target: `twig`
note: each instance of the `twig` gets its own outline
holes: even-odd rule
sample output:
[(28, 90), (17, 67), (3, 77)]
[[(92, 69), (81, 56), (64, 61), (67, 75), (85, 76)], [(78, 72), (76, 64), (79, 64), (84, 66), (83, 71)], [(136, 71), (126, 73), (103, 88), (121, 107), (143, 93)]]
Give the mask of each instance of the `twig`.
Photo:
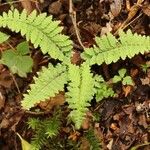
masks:
[(10, 74), (13, 80), (19, 94), (21, 93), (18, 85), (14, 76), (12, 72), (10, 70)]
[[(0, 6), (4, 6), (5, 5), (18, 3), (27, 1), (25, 0), (19, 0), (17, 1), (7, 2), (0, 4)], [(36, 0), (28, 0), (35, 3), (40, 3)]]
[(124, 29), (130, 24), (132, 23), (130, 22), (136, 14), (140, 8), (140, 6), (143, 2), (145, 0), (137, 0), (137, 3), (133, 5), (130, 9), (127, 19), (123, 22), (119, 28), (114, 34), (115, 35), (117, 35), (119, 30), (122, 29)]
[(37, 112), (31, 111), (25, 111), (26, 114), (37, 115), (46, 115), (51, 113), (51, 109), (50, 111)]
[(81, 40), (81, 38), (78, 27), (77, 28), (76, 17), (76, 13), (73, 9), (73, 4), (72, 0), (69, 0), (69, 13), (74, 27), (78, 41), (84, 50), (84, 48), (85, 48)]

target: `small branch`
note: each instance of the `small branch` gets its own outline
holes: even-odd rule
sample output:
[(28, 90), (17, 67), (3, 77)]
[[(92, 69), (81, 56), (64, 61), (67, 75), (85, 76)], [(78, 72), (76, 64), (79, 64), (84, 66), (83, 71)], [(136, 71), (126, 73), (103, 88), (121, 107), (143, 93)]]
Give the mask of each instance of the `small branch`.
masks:
[(46, 115), (51, 113), (51, 111), (47, 111), (39, 112), (29, 111), (25, 111), (26, 114), (37, 115)]
[(72, 0), (69, 0), (69, 13), (74, 27), (78, 41), (84, 50), (85, 48), (81, 40), (81, 38), (78, 27), (77, 28), (76, 17), (76, 13), (73, 9), (73, 4)]
[(19, 94), (21, 93), (18, 85), (14, 76), (12, 72), (10, 72), (10, 74), (13, 80)]

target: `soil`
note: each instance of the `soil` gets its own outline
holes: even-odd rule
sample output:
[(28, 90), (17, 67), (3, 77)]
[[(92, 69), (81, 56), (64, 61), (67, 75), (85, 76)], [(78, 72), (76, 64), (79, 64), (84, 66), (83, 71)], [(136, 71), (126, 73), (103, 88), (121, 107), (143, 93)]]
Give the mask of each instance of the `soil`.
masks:
[[(4, 65), (0, 65), (0, 146), (0, 150), (21, 150), (21, 145), (20, 140), (16, 134), (19, 133), (26, 141), (30, 142), (34, 132), (28, 128), (27, 121), (29, 117), (38, 117), (46, 118), (50, 116), (53, 112), (59, 106), (62, 112), (63, 116), (62, 120), (63, 124), (60, 133), (57, 138), (49, 142), (53, 145), (52, 150), (71, 150), (81, 149), (84, 150), (90, 150), (89, 144), (84, 136), (87, 131), (92, 128), (95, 134), (100, 141), (102, 150), (129, 150), (133, 148), (144, 150), (150, 150), (150, 72), (150, 67), (143, 71), (142, 65), (149, 64), (150, 66), (150, 57), (148, 52), (143, 55), (140, 54), (131, 59), (121, 60), (119, 62), (108, 65), (96, 66), (98, 65), (93, 66), (92, 71), (101, 75), (108, 81), (122, 68), (126, 68), (128, 73), (134, 81), (134, 86), (124, 86), (119, 83), (112, 86), (117, 93), (117, 97), (104, 99), (98, 103), (93, 100), (85, 121), (80, 130), (75, 131), (70, 123), (67, 123), (66, 116), (68, 112), (67, 104), (64, 101), (63, 93), (60, 93), (55, 103), (41, 103), (38, 107), (48, 113), (38, 114), (24, 111), (21, 107), (22, 93), (25, 93), (29, 86), (36, 72), (40, 70), (42, 66), (47, 66), (49, 61), (53, 62), (55, 60), (49, 60), (49, 56), (44, 56), (39, 49), (34, 49), (31, 44), (32, 56), (34, 63), (33, 72), (28, 74), (27, 78), (22, 78), (15, 74), (12, 76), (8, 68)], [(83, 47), (91, 47), (95, 42), (95, 36), (101, 36), (109, 32), (110, 32), (116, 35), (119, 28), (121, 28), (125, 31), (129, 29), (133, 32), (143, 35), (150, 36), (150, 5), (149, 0), (122, 0), (73, 0), (73, 11), (69, 12), (69, 0), (41, 0), (37, 3), (30, 1), (14, 1), (11, 3), (2, 0), (0, 4), (0, 14), (5, 11), (7, 12), (12, 6), (20, 10), (24, 8), (29, 12), (36, 8), (39, 13), (45, 12), (49, 15), (53, 15), (54, 19), (61, 21), (60, 25), (64, 27), (63, 33), (69, 36), (73, 40), (74, 52), (72, 62), (79, 65), (82, 61), (79, 54), (83, 51)], [(9, 42), (14, 48), (22, 39), (19, 34), (15, 34), (6, 29), (1, 29), (3, 30), (11, 35)], [(0, 46), (1, 52), (10, 48), (8, 44), (1, 44)], [(72, 13), (76, 12), (76, 22), (73, 23)], [(13, 79), (14, 77), (21, 92), (19, 94)], [(78, 40), (76, 30), (78, 30), (81, 42)], [(145, 143), (149, 143), (144, 146), (135, 147)], [(95, 115), (97, 119), (93, 120), (91, 116)], [(61, 146), (56, 144), (59, 139)], [(74, 148), (72, 143), (77, 146)]]

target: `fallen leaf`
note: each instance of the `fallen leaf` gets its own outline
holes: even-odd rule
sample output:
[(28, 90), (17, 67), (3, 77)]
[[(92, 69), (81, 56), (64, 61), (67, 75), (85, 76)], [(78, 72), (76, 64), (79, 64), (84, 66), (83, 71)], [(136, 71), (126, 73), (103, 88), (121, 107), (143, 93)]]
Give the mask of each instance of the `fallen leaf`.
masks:
[(0, 85), (1, 85), (7, 88), (10, 88), (13, 82), (12, 78), (9, 71), (8, 70), (4, 70), (6, 71), (1, 72), (0, 77)]
[(122, 0), (115, 0), (110, 4), (110, 8), (112, 13), (114, 17), (117, 17), (119, 14), (121, 10)]
[(31, 150), (31, 146), (32, 147), (30, 143), (29, 143), (25, 140), (17, 133), (16, 133), (20, 139), (21, 141), (22, 150)]
[(143, 9), (144, 14), (150, 17), (150, 4), (146, 4), (142, 6), (142, 11)]
[(130, 86), (123, 86), (123, 90), (126, 98), (128, 95), (129, 95), (132, 89), (132, 87)]
[(72, 133), (71, 133), (69, 137), (67, 138), (72, 140), (75, 141), (76, 141), (80, 135), (81, 134), (77, 131), (76, 131)]
[(140, 79), (142, 83), (142, 85), (149, 85), (150, 83), (150, 78), (146, 77), (144, 78), (142, 78)]
[(64, 92), (60, 92), (60, 93), (56, 95), (56, 96), (51, 98), (48, 100), (40, 102), (38, 105), (41, 109), (46, 110), (51, 110), (54, 106), (63, 105), (65, 101), (65, 97)]
[(4, 107), (5, 103), (5, 98), (0, 91), (0, 110)]
[(136, 76), (136, 74), (137, 76), (139, 72), (138, 69), (131, 69), (130, 74), (132, 78)]

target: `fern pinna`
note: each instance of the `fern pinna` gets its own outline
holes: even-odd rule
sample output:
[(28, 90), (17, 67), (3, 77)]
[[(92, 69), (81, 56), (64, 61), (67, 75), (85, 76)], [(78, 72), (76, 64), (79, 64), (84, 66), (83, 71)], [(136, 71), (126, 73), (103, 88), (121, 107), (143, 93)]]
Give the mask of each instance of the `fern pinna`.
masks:
[(28, 94), (24, 94), (24, 100), (22, 101), (22, 105), (25, 109), (29, 109), (35, 105), (36, 104), (43, 100), (43, 101), (49, 98), (50, 97), (54, 97), (59, 91), (63, 91), (64, 87), (64, 83), (65, 85), (67, 82), (67, 75), (66, 66), (64, 65), (58, 64), (55, 68), (53, 65), (49, 64), (48, 68), (44, 67), (43, 67), (42, 71), (38, 73), (38, 77), (39, 78), (35, 77), (34, 78), (35, 83), (30, 85), (31, 90), (28, 91)]
[(70, 114), (71, 119), (75, 122), (75, 124), (76, 128), (80, 128), (82, 124), (83, 120), (88, 109), (86, 108), (91, 105), (88, 103), (90, 102), (94, 94), (94, 81), (92, 73), (90, 73), (90, 67), (85, 63), (81, 65), (81, 67), (74, 65), (70, 64), (69, 69), (68, 77), (70, 81), (68, 88), (67, 99), (68, 104), (69, 102), (69, 108), (73, 109), (72, 110)]
[(118, 39), (110, 33), (101, 37), (96, 37), (95, 41), (96, 41), (97, 46), (95, 46), (92, 48), (86, 48), (82, 55), (82, 58), (86, 60), (90, 65), (96, 64), (100, 65), (105, 62), (107, 64), (109, 64), (113, 62), (117, 62), (120, 58), (124, 60), (127, 57), (131, 58), (135, 56), (133, 55), (140, 54), (138, 53), (144, 54), (145, 51), (149, 51), (150, 49), (150, 38), (145, 36), (138, 35), (135, 33), (134, 35), (129, 29), (126, 33), (122, 31), (119, 32), (119, 37)]
[(0, 15), (0, 27), (7, 27), (13, 31), (22, 33), (21, 34), (21, 35), (26, 37), (27, 41), (31, 40), (31, 41), (36, 49), (39, 45), (44, 54), (47, 53), (53, 58), (66, 61), (68, 60), (68, 57), (65, 56), (70, 56), (70, 53), (72, 48), (72, 44), (71, 40), (69, 40), (68, 36), (67, 36), (60, 34), (62, 30), (62, 27), (58, 26), (60, 22), (58, 21), (54, 21), (52, 20), (52, 16), (47, 16), (46, 13), (44, 13), (37, 15), (37, 13), (38, 12), (34, 11), (29, 15), (27, 15), (27, 13), (24, 9), (20, 14), (19, 12), (16, 8), (15, 10), (9, 10), (8, 13), (5, 13), (5, 11), (1, 17)]

